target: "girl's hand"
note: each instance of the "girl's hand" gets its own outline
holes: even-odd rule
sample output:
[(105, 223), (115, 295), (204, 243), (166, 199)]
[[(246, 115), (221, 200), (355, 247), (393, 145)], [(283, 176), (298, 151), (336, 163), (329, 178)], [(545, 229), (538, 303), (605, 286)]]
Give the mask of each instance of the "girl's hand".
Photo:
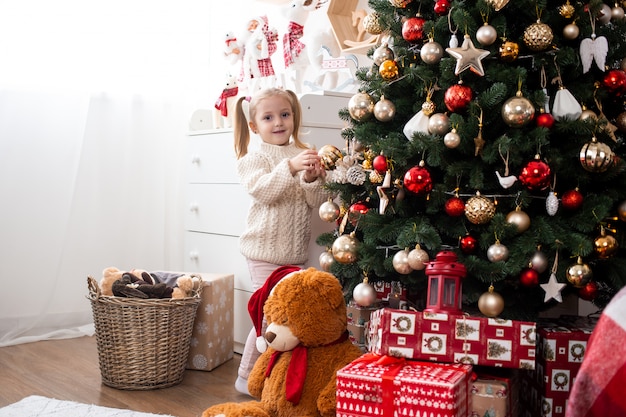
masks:
[(321, 168), (321, 159), (317, 153), (317, 151), (313, 149), (309, 149), (302, 152), (289, 160), (289, 165), (292, 175), (294, 175), (298, 172), (303, 171), (312, 172), (316, 172), (315, 177), (316, 179), (318, 175), (319, 177), (318, 168)]
[(303, 175), (305, 182), (309, 183), (315, 181), (317, 178), (322, 177), (320, 178), (325, 178), (326, 173), (324, 169), (319, 162), (316, 162), (313, 166), (305, 170), (305, 171)]

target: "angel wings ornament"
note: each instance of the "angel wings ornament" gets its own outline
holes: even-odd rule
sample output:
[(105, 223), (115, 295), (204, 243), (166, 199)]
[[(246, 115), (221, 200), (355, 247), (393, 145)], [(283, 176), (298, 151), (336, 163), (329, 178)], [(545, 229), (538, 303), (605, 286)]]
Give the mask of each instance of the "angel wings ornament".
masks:
[(603, 36), (597, 37), (595, 31), (595, 20), (591, 15), (591, 11), (589, 11), (592, 31), (591, 37), (582, 40), (579, 50), (583, 69), (583, 73), (588, 73), (594, 60), (599, 69), (604, 72), (605, 68), (606, 59), (608, 52), (608, 40)]

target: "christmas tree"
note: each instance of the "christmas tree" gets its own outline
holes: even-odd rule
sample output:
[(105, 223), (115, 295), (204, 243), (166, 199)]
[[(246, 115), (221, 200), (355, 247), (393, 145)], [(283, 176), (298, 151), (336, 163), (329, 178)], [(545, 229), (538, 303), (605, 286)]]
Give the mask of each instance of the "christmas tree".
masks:
[(321, 218), (338, 223), (335, 231), (318, 236), (317, 243), (329, 250), (320, 257), (320, 263), (342, 280), (348, 295), (362, 280), (401, 282), (418, 308), (424, 304), (427, 282), (424, 266), (443, 250), (453, 251), (467, 270), (463, 283), (463, 309), (474, 310), (491, 285), (503, 301), (489, 314), (505, 318), (532, 319), (567, 296), (577, 296), (603, 307), (617, 290), (626, 284), (626, 263), (624, 239), (626, 216), (626, 175), (624, 161), (626, 70), (626, 23), (622, 6), (599, 1), (499, 0), (456, 1), (440, 0), (369, 0), (372, 11), (365, 22), (368, 32), (381, 34), (381, 43), (368, 52), (374, 64), (357, 71), (360, 88), (339, 116), (347, 123), (342, 133), (347, 147), (340, 151), (326, 147), (319, 152), (330, 171), (327, 186), (339, 196), (319, 209)]

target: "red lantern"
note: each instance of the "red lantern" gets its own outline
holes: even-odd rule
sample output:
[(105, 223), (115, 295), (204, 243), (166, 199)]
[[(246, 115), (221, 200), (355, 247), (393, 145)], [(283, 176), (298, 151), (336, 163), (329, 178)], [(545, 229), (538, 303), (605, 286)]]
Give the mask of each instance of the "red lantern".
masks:
[(458, 113), (465, 111), (467, 107), (471, 101), (473, 97), (473, 93), (470, 87), (460, 83), (451, 86), (447, 89), (444, 95), (444, 102), (449, 111)]
[(461, 198), (457, 197), (452, 197), (446, 201), (444, 209), (447, 214), (452, 217), (458, 217), (463, 215), (465, 211), (465, 203)]
[(542, 191), (549, 187), (551, 182), (551, 170), (549, 165), (540, 159), (539, 155), (536, 155), (534, 160), (529, 162), (522, 170), (519, 177), (521, 184), (531, 191)]
[(416, 166), (409, 169), (405, 174), (403, 184), (405, 189), (418, 195), (423, 194), (429, 193), (432, 189), (432, 179), (429, 171), (425, 167), (421, 166)]
[(411, 43), (415, 43), (423, 39), (424, 36), (423, 29), (425, 23), (425, 19), (418, 15), (417, 16), (408, 18), (403, 22), (402, 29), (402, 36), (406, 41)]
[(564, 192), (561, 198), (562, 208), (569, 210), (577, 210), (582, 206), (583, 202), (583, 196), (581, 192), (577, 188), (575, 189)]
[(425, 274), (428, 276), (428, 289), (426, 307), (423, 311), (435, 313), (445, 312), (458, 313), (462, 313), (461, 303), (462, 299), (462, 280), (466, 274), (466, 267), (457, 261), (457, 255), (453, 252), (443, 250), (436, 255), (435, 261), (431, 261), (426, 264)]

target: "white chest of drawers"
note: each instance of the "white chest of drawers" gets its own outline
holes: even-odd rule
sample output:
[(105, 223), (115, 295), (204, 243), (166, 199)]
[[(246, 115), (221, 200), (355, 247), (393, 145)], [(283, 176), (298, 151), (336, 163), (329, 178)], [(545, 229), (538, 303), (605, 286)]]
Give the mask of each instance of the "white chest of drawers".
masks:
[[(190, 271), (208, 271), (212, 273), (223, 273), (234, 274), (234, 333), (235, 351), (241, 353), (252, 324), (247, 311), (247, 303), (253, 291), (245, 258), (239, 252), (238, 240), (245, 227), (245, 222), (250, 199), (240, 184), (236, 171), (236, 162), (233, 146), (233, 132), (230, 128), (189, 132), (186, 143), (186, 173), (185, 252), (184, 269)], [(346, 107), (350, 96), (345, 94), (319, 95), (309, 94), (301, 97), (303, 112), (303, 140), (319, 149), (322, 145), (331, 144), (343, 149), (345, 145), (340, 133), (344, 124), (337, 115), (340, 108)], [(316, 237), (321, 233), (332, 229), (333, 225), (321, 221), (315, 211), (312, 215), (312, 235), (309, 247), (309, 266), (319, 267), (318, 261), (319, 255), (324, 249), (315, 244)]]

